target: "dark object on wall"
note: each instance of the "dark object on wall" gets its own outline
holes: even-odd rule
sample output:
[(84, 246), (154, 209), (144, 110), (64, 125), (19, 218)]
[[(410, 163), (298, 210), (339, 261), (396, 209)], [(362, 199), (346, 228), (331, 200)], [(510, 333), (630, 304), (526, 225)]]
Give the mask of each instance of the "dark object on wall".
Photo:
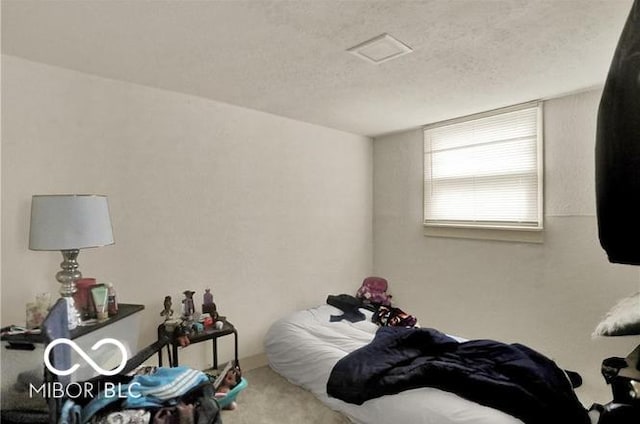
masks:
[(607, 254), (610, 262), (617, 263), (640, 265), (640, 18), (640, 1), (635, 0), (618, 43), (606, 81), (598, 112), (596, 144), (596, 193), (598, 224), (600, 242)]
[[(599, 238), (610, 262), (634, 265), (640, 265), (640, 220), (640, 123), (640, 0), (635, 0), (617, 46), (605, 85), (599, 108), (596, 141), (596, 194)], [(640, 345), (626, 358), (609, 357), (603, 361), (602, 371), (606, 382), (612, 386), (613, 400), (605, 405), (594, 404), (590, 411), (593, 420), (599, 424), (628, 424), (640, 422)], [(605, 331), (599, 326), (599, 333), (603, 335), (615, 335)], [(604, 329), (611, 329), (611, 323), (607, 322)], [(638, 332), (633, 327), (627, 334)]]

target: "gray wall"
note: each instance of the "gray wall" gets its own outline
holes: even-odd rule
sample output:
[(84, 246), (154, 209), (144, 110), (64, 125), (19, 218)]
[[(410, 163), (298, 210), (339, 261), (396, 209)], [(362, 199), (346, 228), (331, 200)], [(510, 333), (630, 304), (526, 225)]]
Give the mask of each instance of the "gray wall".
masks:
[(606, 356), (625, 355), (640, 341), (639, 337), (591, 339), (591, 333), (600, 319), (618, 299), (629, 295), (640, 288), (639, 268), (609, 264), (598, 242), (595, 213), (594, 160), (593, 154), (599, 89), (546, 101), (544, 114), (545, 158), (545, 242), (541, 244), (424, 237), (422, 225), (422, 159), (423, 155), (422, 132), (418, 129), (374, 139), (374, 269), (376, 274), (389, 279), (391, 291), (398, 305), (419, 318), (421, 324), (469, 338), (488, 338), (511, 342), (522, 342), (556, 359), (563, 367), (580, 371), (586, 379), (582, 397), (588, 404), (592, 398), (607, 401), (609, 391), (599, 374), (600, 361)]

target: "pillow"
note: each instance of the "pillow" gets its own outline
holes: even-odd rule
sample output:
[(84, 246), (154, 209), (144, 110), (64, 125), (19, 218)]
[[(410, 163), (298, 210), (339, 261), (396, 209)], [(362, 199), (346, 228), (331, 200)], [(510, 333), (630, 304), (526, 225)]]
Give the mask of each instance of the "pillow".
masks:
[(640, 334), (640, 291), (629, 297), (622, 299), (609, 311), (605, 317), (597, 326), (592, 336), (611, 336), (634, 335)]

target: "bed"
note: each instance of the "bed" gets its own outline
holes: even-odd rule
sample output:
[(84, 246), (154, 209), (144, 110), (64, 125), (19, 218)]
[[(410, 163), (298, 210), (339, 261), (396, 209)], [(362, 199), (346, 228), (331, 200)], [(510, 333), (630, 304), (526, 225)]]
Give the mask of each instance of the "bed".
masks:
[(343, 314), (341, 310), (330, 305), (321, 305), (314, 308), (296, 312), (275, 322), (268, 331), (265, 340), (265, 348), (270, 367), (291, 382), (308, 390), (330, 408), (342, 413), (355, 423), (369, 424), (408, 423), (441, 424), (523, 424), (520, 420), (495, 409), (486, 407), (462, 398), (452, 393), (429, 387), (409, 390), (393, 395), (372, 399), (361, 405), (354, 405), (329, 396), (326, 385), (333, 366), (345, 355), (371, 342), (379, 326), (370, 321), (373, 312), (363, 309), (359, 310), (367, 316), (365, 320), (353, 323), (345, 320), (330, 323), (330, 316)]
[[(327, 382), (334, 365), (349, 353), (370, 343), (378, 328), (371, 320), (372, 312), (365, 309), (360, 309), (367, 319), (354, 323), (344, 320), (330, 323), (330, 315), (341, 315), (342, 311), (330, 305), (321, 305), (314, 308), (296, 312), (274, 323), (265, 337), (265, 348), (270, 367), (292, 383), (308, 390), (327, 406), (346, 415), (352, 422), (366, 424), (412, 423), (419, 424), (523, 424), (520, 420), (496, 409), (490, 408), (460, 397), (453, 393), (429, 387), (408, 390), (394, 395), (387, 395), (369, 400), (360, 405), (345, 402), (327, 395)], [(458, 341), (464, 340), (453, 336)]]

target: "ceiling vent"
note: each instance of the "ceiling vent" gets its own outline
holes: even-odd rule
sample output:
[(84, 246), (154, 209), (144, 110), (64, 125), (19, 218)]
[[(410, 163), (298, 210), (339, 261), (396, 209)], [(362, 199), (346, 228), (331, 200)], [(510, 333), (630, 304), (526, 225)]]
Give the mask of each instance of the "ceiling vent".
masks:
[(347, 51), (371, 63), (379, 64), (412, 52), (413, 51), (410, 47), (388, 34), (385, 33), (348, 49)]

